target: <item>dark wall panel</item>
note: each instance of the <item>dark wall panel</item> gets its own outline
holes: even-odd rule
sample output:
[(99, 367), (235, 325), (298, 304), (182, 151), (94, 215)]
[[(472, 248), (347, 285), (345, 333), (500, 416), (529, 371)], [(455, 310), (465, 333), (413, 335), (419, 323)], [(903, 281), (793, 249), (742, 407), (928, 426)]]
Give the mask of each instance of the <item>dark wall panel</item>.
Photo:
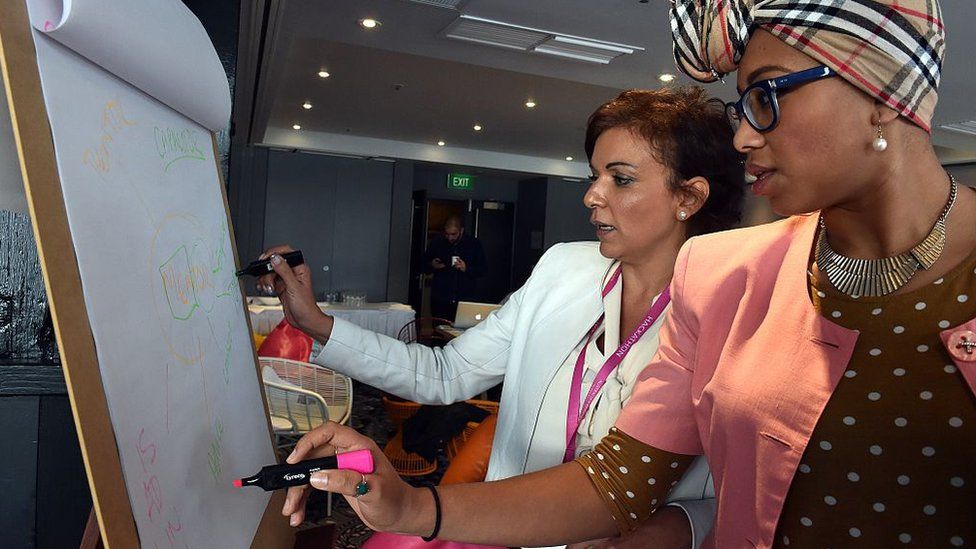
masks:
[[(266, 206), (266, 194), (269, 151), (264, 148), (248, 146), (236, 149), (230, 164), (231, 182), (228, 191), (228, 199), (240, 263), (244, 265), (259, 256), (264, 249), (264, 233)], [(254, 279), (246, 276), (245, 285), (248, 295), (254, 295)]]
[(415, 166), (412, 161), (398, 161), (394, 164), (390, 216), (387, 300), (406, 303), (408, 299), (412, 221), (412, 196)]
[(589, 186), (588, 182), (567, 181), (561, 178), (549, 177), (548, 182), (548, 188), (546, 200), (545, 227), (545, 248), (547, 249), (556, 243), (584, 240), (596, 240), (595, 232), (589, 221), (590, 213), (583, 204), (583, 198)]
[(308, 154), (272, 151), (269, 156), (264, 223), (264, 246), (287, 243), (304, 251), (306, 261), (312, 271), (316, 295), (333, 290), (365, 292), (370, 301), (386, 301), (390, 255), (391, 213), (394, 173), (393, 163)]
[(45, 396), (40, 399), (38, 426), (40, 435), (37, 447), (37, 479), (36, 540), (38, 548), (57, 548), (77, 546), (83, 534), (92, 505), (83, 461), (73, 422), (69, 399), (65, 396)]
[(34, 537), (36, 497), (35, 478), (37, 471), (38, 410), (40, 397), (34, 396), (0, 396), (0, 432), (3, 436), (3, 442), (0, 446), (0, 535), (3, 547), (30, 548), (35, 547)]
[(368, 301), (386, 301), (389, 261), (393, 172), (393, 163), (348, 159), (337, 159), (338, 165), (335, 200), (335, 217), (332, 266), (333, 274), (332, 282), (335, 289), (366, 293)]
[[(337, 167), (332, 158), (316, 155), (271, 151), (268, 162), (265, 212), (264, 248), (285, 243), (303, 251), (307, 263), (311, 269), (316, 294), (330, 290), (332, 286), (332, 269)], [(328, 265), (329, 271), (322, 270)]]
[(547, 177), (540, 177), (519, 181), (518, 188), (514, 241), (513, 266), (513, 287), (517, 288), (524, 284), (545, 249), (544, 244), (546, 213)]

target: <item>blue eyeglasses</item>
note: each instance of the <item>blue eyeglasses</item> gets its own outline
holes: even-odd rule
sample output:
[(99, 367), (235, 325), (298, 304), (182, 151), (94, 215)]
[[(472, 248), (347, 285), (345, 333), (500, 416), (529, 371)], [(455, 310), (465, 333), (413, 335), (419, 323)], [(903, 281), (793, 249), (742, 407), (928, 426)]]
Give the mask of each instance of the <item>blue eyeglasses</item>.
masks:
[(726, 115), (734, 130), (738, 130), (743, 118), (758, 132), (766, 132), (772, 130), (777, 124), (779, 120), (779, 108), (777, 94), (789, 88), (837, 75), (836, 71), (826, 66), (819, 66), (779, 77), (756, 82), (745, 89), (742, 93), (738, 102), (726, 104)]

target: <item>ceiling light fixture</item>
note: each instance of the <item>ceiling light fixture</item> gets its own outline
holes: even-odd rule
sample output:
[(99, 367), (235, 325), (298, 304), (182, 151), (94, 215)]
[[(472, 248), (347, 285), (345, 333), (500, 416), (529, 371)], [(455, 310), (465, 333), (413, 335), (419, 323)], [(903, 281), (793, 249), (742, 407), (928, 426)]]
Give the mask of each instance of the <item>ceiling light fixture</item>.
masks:
[(312, 104), (308, 101), (305, 101), (302, 106), (305, 110), (309, 110), (312, 108)]
[(556, 56), (561, 58), (606, 65), (618, 57), (644, 51), (642, 47), (603, 41), (591, 38), (569, 35), (541, 29), (537, 29), (489, 19), (461, 15), (441, 32), (441, 36), (451, 39), (464, 41), (530, 53)]
[(483, 129), (481, 125), (480, 124), (476, 124), (473, 126), (473, 130), (476, 131), (480, 131)]
[(318, 72), (318, 76), (321, 78), (326, 78), (330, 77), (330, 73), (323, 69)]
[(442, 147), (445, 146), (446, 143), (442, 140), (441, 140), (437, 142), (437, 145)]
[(666, 73), (659, 75), (659, 80), (663, 83), (669, 83), (675, 80), (675, 75), (667, 73)]
[(301, 125), (297, 124), (295, 124), (291, 127), (295, 130), (301, 130)]
[(532, 51), (543, 54), (600, 64), (608, 64), (618, 56), (632, 54), (637, 51), (632, 47), (609, 44), (587, 39), (556, 35), (533, 47)]
[(976, 121), (964, 121), (962, 122), (952, 123), (939, 126), (939, 129), (965, 134), (972, 136), (976, 136)]
[(530, 99), (525, 102), (525, 106), (530, 109), (536, 107), (536, 103), (534, 100)]
[(573, 157), (572, 156), (568, 156), (564, 159), (566, 159), (566, 161), (573, 161)]
[(359, 23), (363, 28), (368, 29), (374, 29), (380, 26), (381, 24), (379, 21), (371, 18), (364, 18), (359, 21)]
[(457, 11), (464, 0), (409, 0), (412, 2), (420, 4), (424, 4), (435, 7), (449, 9)]

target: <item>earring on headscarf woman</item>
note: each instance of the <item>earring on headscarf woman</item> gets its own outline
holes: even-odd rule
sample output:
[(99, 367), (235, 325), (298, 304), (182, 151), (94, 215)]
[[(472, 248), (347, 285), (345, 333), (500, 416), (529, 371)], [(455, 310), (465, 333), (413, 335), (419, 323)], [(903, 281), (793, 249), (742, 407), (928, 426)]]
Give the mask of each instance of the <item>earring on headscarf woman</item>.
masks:
[(883, 130), (880, 122), (877, 126), (877, 137), (872, 141), (872, 146), (875, 151), (881, 152), (885, 151), (888, 145), (887, 141), (884, 137)]

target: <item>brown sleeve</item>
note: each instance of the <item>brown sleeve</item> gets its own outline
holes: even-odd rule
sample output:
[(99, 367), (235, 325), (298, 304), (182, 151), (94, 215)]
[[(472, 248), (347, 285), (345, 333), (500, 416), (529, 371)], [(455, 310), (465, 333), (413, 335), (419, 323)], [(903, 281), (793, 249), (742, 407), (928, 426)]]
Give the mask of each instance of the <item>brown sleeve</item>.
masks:
[(696, 456), (671, 453), (646, 445), (616, 428), (611, 428), (609, 434), (590, 452), (574, 460), (582, 466), (613, 517), (621, 533), (625, 534), (634, 530), (645, 521), (663, 504), (670, 489), (676, 485)]

